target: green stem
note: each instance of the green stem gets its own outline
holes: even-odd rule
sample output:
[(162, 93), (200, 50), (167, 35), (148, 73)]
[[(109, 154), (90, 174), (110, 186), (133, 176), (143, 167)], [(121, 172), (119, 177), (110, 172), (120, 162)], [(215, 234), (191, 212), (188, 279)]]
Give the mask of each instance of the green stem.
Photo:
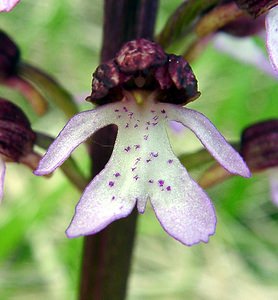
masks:
[(211, 7), (217, 4), (220, 0), (189, 0), (183, 2), (174, 12), (169, 18), (166, 24), (156, 39), (164, 48), (168, 47), (177, 40), (183, 37), (189, 31), (192, 26), (193, 21), (199, 16), (206, 10)]
[[(70, 157), (62, 164), (60, 168), (66, 176), (74, 185), (77, 188), (82, 192), (88, 183), (88, 181), (81, 172), (75, 161)], [(41, 148), (43, 149), (47, 149), (54, 140), (55, 139), (43, 133), (37, 132), (36, 133), (36, 140), (35, 144)]]
[(66, 91), (60, 84), (47, 74), (41, 70), (37, 68), (26, 63), (21, 63), (18, 68), (18, 75), (24, 79), (31, 82), (33, 84), (45, 94), (48, 99), (60, 109), (64, 112), (67, 117), (70, 118), (78, 112), (78, 108), (69, 92)]

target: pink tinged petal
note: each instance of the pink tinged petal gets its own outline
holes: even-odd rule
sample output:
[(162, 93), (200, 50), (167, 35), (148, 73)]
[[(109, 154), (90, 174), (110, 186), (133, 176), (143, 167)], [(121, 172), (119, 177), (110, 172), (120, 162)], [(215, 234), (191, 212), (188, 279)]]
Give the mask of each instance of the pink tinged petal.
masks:
[(8, 12), (12, 10), (18, 3), (21, 0), (0, 0), (0, 12)]
[(6, 166), (5, 168), (5, 163), (0, 157), (0, 204), (1, 202), (3, 197), (4, 191), (4, 182), (5, 172)]
[(266, 42), (268, 50), (270, 60), (276, 72), (278, 72), (278, 6), (276, 6), (269, 11), (266, 17)]
[(171, 163), (176, 165), (175, 176), (171, 179), (175, 181), (175, 185), (171, 186), (171, 189), (166, 190), (163, 197), (161, 193), (155, 192), (151, 197), (151, 203), (158, 219), (165, 231), (170, 235), (182, 243), (189, 246), (201, 242), (208, 242), (210, 236), (214, 234), (216, 225), (216, 218), (213, 206), (210, 200), (206, 194), (190, 177), (184, 168), (179, 164), (181, 163), (175, 161)]
[(225, 169), (231, 173), (240, 175), (244, 177), (250, 177), (251, 175), (249, 170), (242, 158), (232, 147), (225, 139), (210, 121), (202, 114), (196, 111), (188, 109), (181, 107), (177, 107), (168, 104), (169, 109), (168, 110), (172, 112), (168, 114), (170, 120), (174, 120), (179, 122), (193, 131), (198, 138), (211, 154)]
[(215, 48), (222, 52), (227, 54), (237, 60), (250, 65), (254, 66), (258, 69), (261, 70), (267, 74), (276, 78), (277, 80), (278, 76), (277, 73), (273, 69), (263, 50), (256, 44), (252, 37), (248, 38), (240, 38), (234, 37), (224, 33), (218, 33), (214, 38), (214, 44)]
[(273, 170), (269, 170), (270, 176), (270, 188), (272, 201), (278, 208), (278, 168), (274, 168)]
[(111, 105), (106, 105), (93, 110), (83, 112), (76, 115), (68, 122), (55, 140), (51, 145), (46, 153), (40, 162), (38, 168), (33, 172), (38, 176), (48, 174), (52, 172), (58, 167), (69, 157), (71, 153), (74, 149), (88, 138), (96, 131), (101, 128), (113, 123), (113, 121), (116, 117), (114, 112), (115, 104), (109, 104)]
[(134, 207), (136, 202), (134, 195), (125, 196), (121, 196), (120, 189), (123, 189), (122, 185), (119, 189), (116, 187), (108, 184), (106, 179), (108, 173), (106, 169), (96, 177), (85, 190), (76, 208), (75, 214), (70, 225), (67, 230), (66, 233), (69, 238), (72, 238), (80, 236), (94, 234), (100, 231), (115, 220), (123, 218), (130, 214)]

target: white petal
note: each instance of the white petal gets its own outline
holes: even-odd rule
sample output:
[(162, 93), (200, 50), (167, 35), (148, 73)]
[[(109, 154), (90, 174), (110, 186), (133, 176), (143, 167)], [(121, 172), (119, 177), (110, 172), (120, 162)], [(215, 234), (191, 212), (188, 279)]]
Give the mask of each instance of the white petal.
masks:
[(0, 12), (5, 12), (3, 11), (7, 12), (11, 11), (17, 4), (20, 0), (0, 0)]
[(69, 227), (66, 232), (67, 236), (71, 238), (96, 233), (100, 231), (112, 222), (118, 219), (123, 218), (130, 214), (135, 205), (136, 200), (133, 194), (128, 192), (126, 194), (123, 186), (114, 187), (109, 185), (109, 174), (109, 167), (95, 178), (85, 190), (76, 208), (74, 217)]
[(189, 245), (203, 241), (207, 242), (210, 235), (214, 233), (216, 220), (213, 207), (205, 192), (189, 177), (185, 169), (173, 153), (170, 146), (166, 131), (168, 119), (164, 104), (153, 104), (149, 103), (144, 106), (138, 106), (133, 103), (126, 103), (118, 107), (121, 117), (118, 121), (118, 134), (113, 153), (105, 168), (89, 185), (77, 206), (75, 215), (71, 224), (67, 231), (67, 236), (72, 237), (96, 233), (115, 220), (127, 216), (132, 210), (136, 203), (140, 213), (144, 212), (147, 199), (151, 198), (151, 202), (162, 225), (169, 234), (183, 243)]
[(271, 195), (272, 200), (274, 204), (278, 207), (278, 168), (276, 167), (277, 168), (270, 169), (269, 172), (270, 187)]
[(83, 112), (76, 115), (68, 122), (55, 140), (51, 145), (46, 153), (43, 157), (39, 164), (38, 168), (34, 172), (34, 174), (39, 175), (44, 175), (52, 172), (58, 167), (69, 157), (71, 153), (74, 149), (88, 138), (96, 131), (101, 128), (113, 123), (114, 119), (113, 118), (116, 113), (112, 114), (112, 113), (116, 106), (113, 102), (113, 104), (105, 105), (93, 110)]
[[(176, 159), (172, 161), (172, 166), (168, 168), (160, 168), (160, 175), (164, 182), (164, 190), (160, 189), (154, 189), (151, 196), (151, 203), (158, 219), (167, 233), (182, 243), (190, 246), (191, 245), (201, 242), (208, 242), (210, 235), (214, 234), (216, 225), (216, 218), (213, 206), (210, 200), (206, 194), (190, 177), (183, 166)], [(166, 189), (167, 185), (172, 188), (168, 191)]]
[(3, 197), (4, 191), (4, 182), (5, 172), (6, 166), (5, 168), (5, 163), (1, 157), (0, 158), (0, 204)]
[(196, 111), (168, 104), (169, 109), (170, 113), (168, 115), (170, 120), (174, 120), (180, 122), (194, 132), (199, 139), (202, 143), (218, 162), (228, 171), (235, 174), (238, 174), (244, 177), (250, 177), (250, 172), (247, 166), (241, 157), (232, 147), (225, 139), (210, 121), (202, 114)]
[(217, 33), (214, 38), (214, 46), (222, 52), (227, 54), (241, 62), (252, 65), (256, 67), (266, 73), (278, 79), (278, 75), (273, 69), (263, 50), (256, 44), (252, 37), (239, 38), (231, 36), (227, 34), (223, 33)]
[(278, 72), (278, 6), (273, 7), (268, 13), (266, 17), (266, 37), (267, 35), (266, 41), (270, 60), (275, 70)]

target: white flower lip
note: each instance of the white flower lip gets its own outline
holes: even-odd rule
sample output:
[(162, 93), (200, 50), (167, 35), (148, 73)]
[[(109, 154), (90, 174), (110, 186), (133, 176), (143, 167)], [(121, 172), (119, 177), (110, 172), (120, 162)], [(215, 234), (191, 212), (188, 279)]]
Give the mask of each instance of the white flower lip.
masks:
[(137, 203), (138, 212), (143, 213), (149, 198), (158, 219), (165, 231), (183, 244), (192, 245), (201, 242), (208, 242), (209, 236), (215, 233), (216, 219), (213, 205), (207, 195), (189, 175), (174, 154), (168, 139), (166, 128), (169, 121), (174, 120), (179, 122), (191, 129), (216, 159), (229, 171), (245, 177), (249, 176), (250, 172), (240, 156), (226, 141), (223, 137), (205, 116), (195, 111), (184, 108), (178, 105), (160, 103), (156, 102), (152, 95), (142, 103), (138, 104), (131, 93), (127, 93), (122, 101), (102, 106), (94, 110), (83, 112), (73, 117), (64, 128), (43, 157), (35, 174), (42, 175), (50, 173), (63, 163), (74, 149), (97, 130), (110, 124), (116, 124), (118, 128), (118, 133), (113, 152), (109, 161), (105, 167), (91, 182), (85, 190), (76, 208), (75, 214), (66, 233), (69, 238), (97, 233), (113, 221), (128, 216)]

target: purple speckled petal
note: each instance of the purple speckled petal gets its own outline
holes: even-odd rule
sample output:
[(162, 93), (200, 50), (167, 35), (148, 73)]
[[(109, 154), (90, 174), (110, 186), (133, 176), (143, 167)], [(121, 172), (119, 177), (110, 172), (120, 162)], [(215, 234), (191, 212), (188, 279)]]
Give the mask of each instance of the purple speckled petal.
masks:
[(270, 183), (271, 195), (272, 201), (278, 208), (278, 168), (273, 168), (275, 169), (270, 170)]
[(250, 177), (250, 172), (247, 166), (240, 155), (233, 148), (225, 139), (210, 121), (202, 114), (196, 111), (188, 109), (181, 107), (176, 107), (172, 105), (168, 104), (168, 116), (170, 120), (174, 120), (179, 122), (193, 131), (207, 149), (218, 162), (228, 171), (232, 173), (240, 175), (244, 177)]
[(162, 226), (167, 233), (182, 243), (190, 246), (201, 242), (208, 242), (210, 236), (214, 234), (216, 225), (216, 218), (213, 206), (210, 200), (204, 191), (199, 187), (197, 183), (192, 180), (184, 168), (180, 165), (176, 165), (176, 170), (180, 169), (179, 173), (175, 172), (178, 177), (174, 177), (178, 183), (173, 187), (169, 193), (162, 197), (162, 194), (156, 193), (152, 195), (150, 200), (157, 217)]
[(5, 163), (0, 157), (0, 204), (3, 197), (4, 191), (4, 185), (5, 169)]
[(258, 69), (275, 78), (278, 79), (278, 75), (272, 67), (264, 52), (255, 42), (252, 37), (248, 38), (249, 37), (242, 38), (234, 37), (224, 33), (219, 33), (215, 35), (213, 42), (216, 49), (220, 51), (229, 55), (235, 59), (244, 63), (254, 66)]
[(133, 192), (126, 191), (122, 185), (118, 185), (116, 176), (113, 182), (110, 175), (111, 168), (108, 165), (100, 174), (96, 176), (90, 184), (85, 190), (79, 202), (76, 207), (75, 214), (70, 225), (67, 230), (66, 233), (69, 238), (72, 238), (80, 236), (94, 234), (100, 231), (112, 222), (125, 217), (130, 214), (136, 203), (136, 199), (132, 193)]
[(101, 128), (113, 123), (113, 121), (111, 113), (116, 105), (114, 104), (110, 104), (98, 108), (94, 110), (86, 111), (78, 114), (73, 117), (66, 125), (55, 140), (51, 145), (46, 153), (40, 162), (38, 168), (34, 172), (35, 175), (44, 175), (48, 174), (52, 172), (64, 162), (69, 156), (74, 149), (92, 135), (96, 131)]
[(0, 0), (0, 12), (8, 12), (12, 10), (18, 3), (21, 0)]
[(277, 73), (278, 71), (278, 6), (276, 6), (269, 11), (266, 17), (266, 34), (267, 38), (266, 39), (268, 51), (271, 63), (276, 71)]

